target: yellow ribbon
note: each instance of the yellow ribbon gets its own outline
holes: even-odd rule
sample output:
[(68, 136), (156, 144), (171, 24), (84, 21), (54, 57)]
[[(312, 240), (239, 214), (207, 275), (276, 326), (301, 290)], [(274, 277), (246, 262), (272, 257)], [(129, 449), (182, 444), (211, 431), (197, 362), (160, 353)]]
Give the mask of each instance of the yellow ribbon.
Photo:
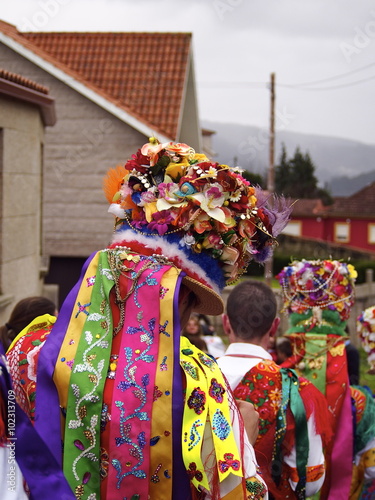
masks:
[(99, 257), (98, 251), (91, 261), (87, 269), (78, 292), (75, 306), (72, 311), (71, 317), (69, 322), (68, 335), (65, 336), (59, 352), (53, 378), (58, 391), (60, 404), (61, 407), (66, 408), (67, 404), (68, 390), (71, 373), (71, 366), (70, 362), (74, 360), (81, 335), (83, 331), (83, 327), (87, 316), (82, 309), (81, 313), (79, 307), (83, 308), (85, 305), (90, 303), (93, 287), (90, 280), (94, 279), (96, 275)]
[(231, 423), (230, 408), (226, 390), (226, 384), (222, 374), (216, 362), (190, 343), (187, 338), (181, 337), (181, 355), (180, 362), (186, 376), (186, 396), (184, 409), (182, 442), (183, 460), (193, 483), (197, 487), (202, 486), (210, 491), (209, 482), (203, 466), (201, 456), (204, 433), (210, 433), (212, 438), (216, 461), (219, 483), (231, 474), (237, 475), (242, 478), (243, 472), (241, 458), (234, 435)]

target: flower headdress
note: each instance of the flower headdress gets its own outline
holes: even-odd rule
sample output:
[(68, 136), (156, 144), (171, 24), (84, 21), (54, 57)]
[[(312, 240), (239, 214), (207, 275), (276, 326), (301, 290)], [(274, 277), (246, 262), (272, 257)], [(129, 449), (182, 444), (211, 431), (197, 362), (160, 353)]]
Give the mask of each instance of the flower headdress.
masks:
[(363, 348), (368, 355), (368, 362), (370, 366), (370, 373), (375, 374), (375, 306), (371, 306), (366, 309), (358, 316), (357, 321), (357, 332), (359, 336), (362, 343)]
[[(204, 155), (196, 153), (190, 146), (180, 143), (160, 143), (152, 137), (125, 165), (109, 172), (104, 184), (107, 199), (111, 203), (109, 211), (115, 215), (117, 232), (112, 243), (126, 242), (132, 249), (143, 252), (148, 248), (155, 253), (163, 255), (190, 276), (219, 293), (225, 285), (235, 281), (245, 270), (251, 259), (262, 262), (270, 256), (276, 237), (289, 220), (291, 210), (282, 199), (267, 199), (263, 194), (261, 205), (257, 201), (261, 190), (251, 185), (241, 174), (240, 169), (212, 162)], [(271, 207), (270, 202), (276, 200), (275, 206)]]
[(284, 304), (284, 310), (290, 314), (293, 313), (303, 314), (312, 309), (315, 314), (317, 310), (324, 311), (336, 311), (341, 321), (347, 320), (350, 314), (351, 307), (354, 303), (354, 298), (355, 280), (357, 273), (352, 265), (335, 260), (302, 260), (300, 261), (294, 261), (280, 272), (277, 277), (282, 287)]

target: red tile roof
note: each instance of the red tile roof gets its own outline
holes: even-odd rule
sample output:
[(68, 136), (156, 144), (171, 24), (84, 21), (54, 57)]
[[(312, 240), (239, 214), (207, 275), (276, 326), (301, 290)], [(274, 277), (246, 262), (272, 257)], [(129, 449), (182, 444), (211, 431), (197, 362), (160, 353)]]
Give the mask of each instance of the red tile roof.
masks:
[(293, 202), (292, 218), (301, 217), (315, 217), (324, 215), (327, 211), (328, 207), (325, 207), (320, 199), (294, 199), (290, 200)]
[(15, 73), (0, 68), (0, 96), (8, 99), (10, 98), (30, 103), (39, 107), (44, 124), (50, 126), (54, 125), (56, 121), (55, 106), (54, 98), (48, 95), (49, 91), (47, 87), (39, 84), (32, 80)]
[(341, 197), (335, 198), (334, 204), (330, 209), (330, 215), (349, 217), (355, 217), (370, 216), (375, 217), (375, 182), (373, 182), (352, 195), (348, 197)]
[(191, 33), (150, 33), (58, 32), (22, 33), (10, 24), (0, 21), (0, 30), (55, 66), (73, 77), (150, 127), (174, 140), (177, 136), (180, 116), (183, 104), (185, 85), (190, 61)]
[(7, 71), (4, 69), (0, 68), (0, 78), (34, 90), (43, 94), (48, 94), (50, 90), (46, 87), (32, 80), (15, 73)]

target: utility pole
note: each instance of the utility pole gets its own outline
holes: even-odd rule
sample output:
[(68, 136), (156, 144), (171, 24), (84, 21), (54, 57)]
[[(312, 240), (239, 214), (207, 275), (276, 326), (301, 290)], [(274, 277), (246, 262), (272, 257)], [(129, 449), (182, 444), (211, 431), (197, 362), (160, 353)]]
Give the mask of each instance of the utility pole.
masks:
[[(269, 166), (267, 176), (267, 190), (271, 195), (274, 191), (275, 187), (274, 155), (275, 147), (275, 73), (271, 73), (270, 92), (270, 131), (269, 154)], [(272, 279), (273, 273), (273, 258), (271, 257), (265, 264), (265, 280), (268, 285), (271, 286)]]

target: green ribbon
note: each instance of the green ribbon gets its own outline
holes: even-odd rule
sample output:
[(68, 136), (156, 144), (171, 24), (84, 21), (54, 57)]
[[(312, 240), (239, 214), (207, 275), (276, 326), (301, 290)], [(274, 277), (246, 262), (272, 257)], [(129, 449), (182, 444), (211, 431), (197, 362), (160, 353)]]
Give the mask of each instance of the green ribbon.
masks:
[(280, 373), (282, 377), (282, 398), (276, 419), (276, 432), (273, 457), (272, 458), (272, 477), (276, 484), (280, 483), (281, 474), (276, 474), (276, 472), (282, 462), (282, 443), (286, 433), (287, 427), (287, 419), (286, 417), (288, 405), (294, 417), (295, 423), (296, 464), (299, 480), (295, 492), (298, 499), (305, 499), (306, 475), (306, 469), (309, 451), (309, 444), (306, 414), (302, 399), (299, 392), (299, 383), (297, 374), (294, 370), (286, 368), (281, 368)]
[(69, 386), (64, 449), (64, 472), (78, 500), (86, 498), (91, 494), (96, 494), (98, 499), (100, 495), (100, 418), (102, 410), (104, 383), (106, 379), (111, 351), (113, 326), (109, 297), (110, 292), (114, 284), (114, 278), (109, 265), (107, 250), (100, 253), (95, 282), (89, 304), (80, 304), (78, 294), (76, 308), (76, 315), (72, 316), (71, 323), (81, 314), (87, 315), (77, 350)]
[(346, 321), (342, 321), (338, 311), (324, 310), (321, 311), (322, 315), (321, 322), (313, 323), (313, 315), (312, 310), (308, 310), (303, 313), (291, 313), (289, 317), (290, 328), (287, 330), (286, 335), (293, 333), (298, 333), (302, 334), (305, 333), (324, 334), (326, 335), (331, 334), (343, 336), (347, 336), (346, 327)]
[(322, 394), (326, 395), (326, 381), (327, 359), (327, 335), (321, 335), (321, 339), (317, 339), (315, 334), (310, 335), (306, 333), (305, 338), (305, 353), (304, 360), (305, 366), (303, 370), (301, 370), (303, 377), (309, 380), (319, 389)]

